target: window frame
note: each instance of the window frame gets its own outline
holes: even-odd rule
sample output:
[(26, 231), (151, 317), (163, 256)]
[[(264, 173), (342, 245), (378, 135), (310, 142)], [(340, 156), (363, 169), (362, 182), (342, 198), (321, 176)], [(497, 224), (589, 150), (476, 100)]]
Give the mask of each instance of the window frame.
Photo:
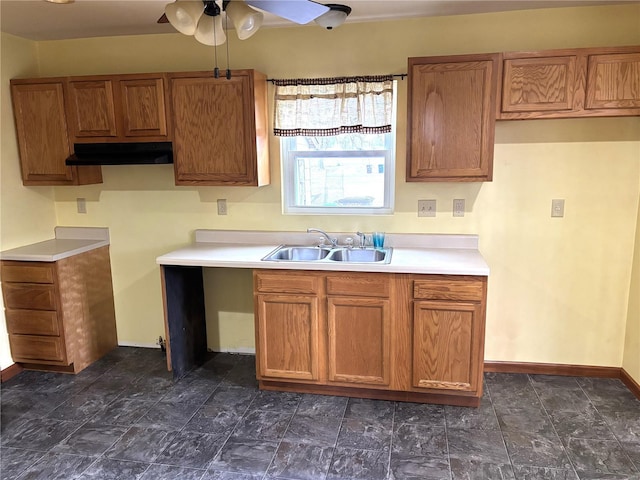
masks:
[[(394, 125), (391, 132), (379, 135), (385, 135), (385, 150), (352, 150), (306, 151), (290, 150), (297, 137), (280, 137), (282, 176), (282, 200), (283, 214), (306, 215), (390, 215), (394, 214), (395, 194), (395, 115), (394, 118)], [(384, 194), (383, 207), (323, 206), (302, 206), (294, 205), (296, 194), (295, 162), (298, 153), (302, 153), (305, 157), (326, 158), (361, 158), (384, 157)]]

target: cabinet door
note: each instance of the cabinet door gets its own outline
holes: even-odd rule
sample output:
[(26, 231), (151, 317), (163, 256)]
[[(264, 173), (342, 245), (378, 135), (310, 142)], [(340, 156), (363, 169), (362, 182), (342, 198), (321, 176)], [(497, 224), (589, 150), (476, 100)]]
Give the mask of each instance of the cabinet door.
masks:
[(327, 301), (328, 335), (329, 351), (328, 362), (329, 372), (328, 377), (329, 381), (377, 385), (390, 385), (390, 308), (388, 299), (349, 297), (329, 297)]
[(640, 108), (640, 53), (625, 53), (623, 54), (615, 54), (589, 55), (585, 109), (619, 109)]
[(501, 112), (521, 112), (544, 111), (573, 110), (574, 106), (574, 93), (577, 86), (576, 75), (577, 55), (566, 56), (535, 58), (507, 59), (504, 63)]
[(481, 326), (482, 309), (479, 304), (435, 301), (414, 301), (413, 324), (413, 387), (438, 390), (466, 391), (475, 392), (481, 387), (482, 375), (482, 350), (483, 334)]
[(116, 137), (117, 131), (113, 82), (109, 80), (87, 80), (71, 79), (68, 83), (68, 95), (69, 99), (67, 108), (72, 135), (76, 140), (84, 138), (99, 137)]
[(232, 79), (207, 77), (189, 78), (175, 78), (171, 79), (172, 108), (174, 116), (174, 161), (176, 184), (181, 185), (197, 184), (206, 185), (258, 185), (256, 147), (256, 137), (252, 85), (249, 77), (245, 75), (232, 75)]
[(167, 120), (165, 100), (165, 87), (163, 78), (146, 78), (144, 79), (123, 79), (119, 81), (122, 105), (122, 117), (123, 127), (122, 136), (127, 137), (167, 137)]
[(492, 171), (497, 85), (497, 75), (499, 54), (491, 55), (473, 55), (457, 57), (443, 57), (409, 58), (409, 66), (407, 172), (407, 181), (491, 181)]
[(65, 160), (70, 154), (66, 117), (65, 113), (63, 83), (57, 82), (34, 84), (12, 82), (11, 89), (23, 181), (25, 185), (61, 185), (74, 183), (74, 169), (65, 165)]
[(266, 294), (256, 295), (257, 333), (256, 347), (258, 370), (260, 377), (267, 379), (289, 379), (314, 381), (318, 379), (319, 343), (319, 311), (318, 300), (317, 296)]

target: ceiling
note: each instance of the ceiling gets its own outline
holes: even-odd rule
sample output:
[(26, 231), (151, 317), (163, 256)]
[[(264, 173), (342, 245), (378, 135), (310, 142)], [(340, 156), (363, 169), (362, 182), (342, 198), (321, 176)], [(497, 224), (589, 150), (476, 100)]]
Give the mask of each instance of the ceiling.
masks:
[[(172, 33), (176, 31), (168, 24), (156, 24), (157, 19), (164, 13), (164, 6), (172, 0), (77, 0), (70, 4), (55, 4), (40, 0), (0, 0), (0, 24), (2, 32), (37, 41), (106, 36)], [(491, 1), (477, 0), (328, 0), (324, 3), (344, 3), (353, 9), (346, 22), (362, 22), (401, 18), (465, 14), (558, 7), (622, 3), (640, 3), (636, 1), (562, 0), (495, 0)], [(266, 13), (263, 26), (294, 26), (291, 22)], [(313, 28), (321, 28), (312, 22)]]

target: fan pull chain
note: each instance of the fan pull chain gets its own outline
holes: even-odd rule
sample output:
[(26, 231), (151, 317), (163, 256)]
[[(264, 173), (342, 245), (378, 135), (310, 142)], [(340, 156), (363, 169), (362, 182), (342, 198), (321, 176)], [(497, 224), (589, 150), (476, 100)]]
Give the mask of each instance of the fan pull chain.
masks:
[[(227, 79), (231, 79), (231, 72), (229, 64), (230, 64), (229, 57), (229, 38), (227, 38), (226, 44), (226, 48), (227, 64), (226, 77)], [(225, 12), (225, 29), (228, 33), (228, 14), (227, 16)]]
[(216, 22), (213, 22), (214, 47), (214, 78), (219, 78), (218, 58), (217, 53), (217, 43), (216, 26)]

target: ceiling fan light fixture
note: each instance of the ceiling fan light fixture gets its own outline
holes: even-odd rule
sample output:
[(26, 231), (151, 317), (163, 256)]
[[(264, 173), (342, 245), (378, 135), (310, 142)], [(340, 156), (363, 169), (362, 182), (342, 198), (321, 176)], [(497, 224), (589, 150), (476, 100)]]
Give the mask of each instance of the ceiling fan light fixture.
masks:
[(245, 3), (244, 0), (232, 0), (226, 6), (225, 11), (229, 18), (232, 22), (236, 31), (237, 35), (240, 40), (244, 40), (256, 33), (263, 23), (264, 14), (252, 8)]
[(170, 24), (179, 32), (186, 35), (195, 35), (199, 21), (203, 14), (204, 9), (203, 4), (200, 0), (195, 1), (191, 0), (178, 0), (165, 6), (165, 14)]
[(57, 4), (67, 4), (74, 3), (75, 0), (46, 0), (47, 2)]
[(338, 4), (325, 4), (325, 6), (329, 7), (329, 11), (315, 19), (315, 22), (319, 25), (329, 30), (330, 30), (343, 24), (348, 16), (351, 12), (351, 8), (349, 6)]
[(211, 46), (218, 46), (224, 44), (226, 41), (226, 35), (223, 26), (221, 15), (212, 16), (204, 14), (200, 19), (194, 35), (197, 41), (203, 44)]

